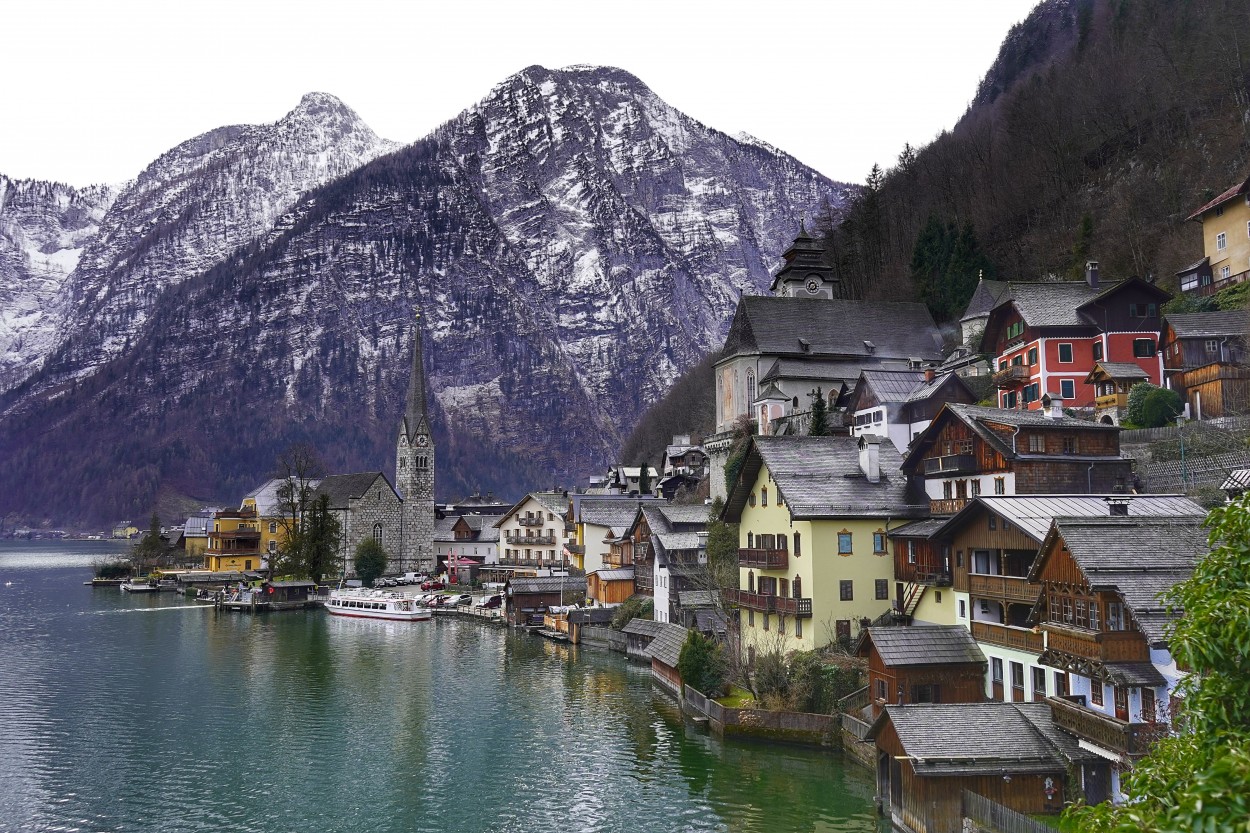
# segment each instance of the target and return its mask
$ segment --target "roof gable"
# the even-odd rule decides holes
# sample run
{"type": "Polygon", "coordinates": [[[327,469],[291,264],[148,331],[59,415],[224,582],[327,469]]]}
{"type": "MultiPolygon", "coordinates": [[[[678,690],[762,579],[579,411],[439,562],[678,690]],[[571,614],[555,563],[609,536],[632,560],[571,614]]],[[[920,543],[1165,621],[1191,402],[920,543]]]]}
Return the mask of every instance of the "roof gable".
{"type": "Polygon", "coordinates": [[[331,510],[348,510],[350,500],[361,498],[376,486],[384,485],[398,499],[398,494],[382,472],[376,471],[342,475],[329,475],[321,481],[314,495],[319,496],[323,494],[328,496],[331,510]]]}

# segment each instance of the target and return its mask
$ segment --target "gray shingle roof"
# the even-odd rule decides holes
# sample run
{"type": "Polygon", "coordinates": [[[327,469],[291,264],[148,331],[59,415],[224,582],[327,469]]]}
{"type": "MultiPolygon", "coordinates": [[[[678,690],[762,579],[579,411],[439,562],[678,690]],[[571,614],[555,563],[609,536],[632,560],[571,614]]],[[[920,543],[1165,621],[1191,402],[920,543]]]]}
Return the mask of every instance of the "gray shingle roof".
{"type": "Polygon", "coordinates": [[[621,631],[627,634],[633,634],[652,637],[656,636],[660,631],[663,623],[656,621],[635,617],[630,620],[621,631]]]}
{"type": "Polygon", "coordinates": [[[868,739],[875,738],[888,721],[893,727],[917,774],[924,776],[948,776],[989,772],[1026,773],[1062,772],[1070,761],[1088,757],[1079,748],[1076,739],[1053,729],[1049,707],[1043,703],[1017,703],[988,702],[957,704],[920,704],[886,707],[870,729],[868,739]]]}
{"type": "Polygon", "coordinates": [[[650,644],[642,653],[647,656],[657,660],[673,669],[677,666],[681,650],[687,638],[688,632],[683,626],[671,623],[660,623],[660,630],[650,644]]]}
{"type": "Polygon", "coordinates": [[[578,518],[580,522],[609,528],[619,534],[629,527],[637,514],[640,504],[637,500],[593,500],[583,499],[580,503],[578,518]]]}
{"type": "Polygon", "coordinates": [[[745,296],[739,302],[722,355],[729,356],[741,353],[796,354],[807,352],[814,356],[850,356],[941,359],[942,338],[927,308],[921,303],[847,300],[818,300],[763,296],[745,296]],[[805,352],[798,341],[801,337],[809,343],[811,349],[805,352]],[[866,349],[865,341],[873,342],[875,350],[866,349]]]}
{"type": "Polygon", "coordinates": [[[1149,375],[1137,364],[1129,362],[1109,362],[1101,361],[1096,363],[1096,368],[1100,366],[1110,379],[1148,379],[1149,375]]]}
{"type": "Polygon", "coordinates": [[[1083,281],[1067,281],[1063,282],[1010,282],[1007,294],[999,304],[1011,302],[1030,327],[1055,326],[1088,327],[1092,323],[1080,314],[1077,308],[1092,300],[1112,286],[1112,282],[1104,281],[1098,290],[1093,288],[1083,281]]]}
{"type": "Polygon", "coordinates": [[[435,521],[433,535],[434,540],[443,541],[450,541],[454,540],[454,528],[458,520],[458,516],[450,516],[440,519],[436,517],[435,521]]]}
{"type": "Polygon", "coordinates": [[[545,577],[523,577],[511,578],[507,583],[513,593],[523,594],[565,592],[572,597],[578,594],[584,595],[586,587],[584,578],[553,576],[545,577]]]}
{"type": "Polygon", "coordinates": [[[1143,518],[1164,516],[1186,516],[1201,518],[1207,514],[1203,508],[1187,497],[1180,495],[1061,495],[1044,495],[979,496],[953,517],[942,521],[932,534],[936,537],[947,535],[962,527],[972,517],[988,510],[1005,519],[1040,544],[1046,536],[1055,517],[1086,517],[1095,519],[1110,517],[1108,500],[1127,501],[1129,518],[1143,518]]]}
{"type": "Polygon", "coordinates": [[[1007,282],[980,279],[976,288],[962,316],[961,321],[988,315],[991,309],[999,304],[1010,286],[1007,282]]]}
{"type": "Polygon", "coordinates": [[[653,541],[658,540],[666,551],[683,550],[693,550],[698,548],[700,544],[699,534],[691,532],[666,532],[664,533],[653,533],[653,541]]]}
{"type": "Polygon", "coordinates": [[[986,663],[986,659],[968,629],[959,625],[946,626],[874,627],[867,630],[867,636],[886,667],[949,664],[986,663]]]}
{"type": "Polygon", "coordinates": [[[1245,336],[1250,330],[1250,312],[1239,310],[1176,314],[1166,314],[1163,319],[1170,325],[1179,338],[1222,337],[1245,336]]]}
{"type": "MultiPolygon", "coordinates": [[[[1061,536],[1068,551],[1093,588],[1117,591],[1133,614],[1133,618],[1152,645],[1165,644],[1164,629],[1170,618],[1160,597],[1176,584],[1189,578],[1198,559],[1208,552],[1204,518],[1190,515],[1167,517],[1056,517],[1052,533],[1061,536]]],[[[1044,558],[1039,558],[1033,566],[1029,577],[1036,582],[1044,565],[1044,558]]]]}
{"type": "Polygon", "coordinates": [[[900,471],[901,457],[889,442],[879,444],[880,477],[877,483],[870,483],[859,466],[858,438],[843,436],[815,437],[753,437],[739,482],[732,486],[726,505],[726,517],[736,520],[745,504],[747,495],[761,464],[766,465],[781,493],[794,519],[845,517],[884,517],[905,518],[927,513],[927,501],[909,494],[907,478],[900,471]]]}
{"type": "Polygon", "coordinates": [[[678,605],[683,608],[708,607],[714,607],[717,603],[717,595],[716,591],[708,590],[689,590],[678,592],[678,605]]]}
{"type": "Polygon", "coordinates": [[[380,471],[341,475],[331,475],[323,479],[316,490],[316,495],[325,494],[329,496],[330,509],[347,510],[349,499],[362,497],[374,484],[380,478],[386,482],[386,488],[391,489],[390,483],[380,471]]]}
{"type": "Polygon", "coordinates": [[[844,361],[794,358],[790,359],[782,358],[774,362],[759,380],[760,385],[781,379],[803,379],[821,382],[835,381],[852,387],[865,367],[876,368],[885,368],[887,364],[870,356],[856,361],[844,361]]]}

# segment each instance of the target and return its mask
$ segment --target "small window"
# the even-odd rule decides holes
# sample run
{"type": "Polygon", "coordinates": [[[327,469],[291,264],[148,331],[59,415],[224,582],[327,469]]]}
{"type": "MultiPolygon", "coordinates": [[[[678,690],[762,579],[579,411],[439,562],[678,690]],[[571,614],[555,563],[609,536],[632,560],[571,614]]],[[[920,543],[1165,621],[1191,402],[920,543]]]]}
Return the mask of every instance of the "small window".
{"type": "Polygon", "coordinates": [[[959,618],[966,618],[966,601],[961,599],[958,603],[958,614],[959,618]]]}
{"type": "Polygon", "coordinates": [[[1094,361],[1100,361],[1104,358],[1103,348],[1103,344],[1099,341],[1093,342],[1092,349],[1093,357],[1094,361]]]}
{"type": "Polygon", "coordinates": [[[1104,693],[1102,680],[1091,680],[1091,685],[1090,700],[1093,705],[1100,706],[1104,706],[1104,693]]]}
{"type": "Polygon", "coordinates": [[[981,483],[980,479],[974,479],[970,481],[970,493],[973,498],[980,496],[981,492],[981,483]]]}
{"type": "Polygon", "coordinates": [[[1217,353],[1219,349],[1219,341],[1216,339],[1208,339],[1204,341],[1204,349],[1206,353],[1211,354],[1217,353]]]}
{"type": "Polygon", "coordinates": [[[1041,434],[1031,434],[1028,439],[1029,441],[1029,451],[1032,453],[1041,453],[1045,451],[1045,437],[1041,434]]]}
{"type": "Polygon", "coordinates": [[[1010,662],[1011,681],[1013,688],[1023,690],[1025,683],[1024,668],[1021,663],[1014,662],[1010,662]]]}
{"type": "Polygon", "coordinates": [[[754,493],[750,493],[748,497],[748,502],[749,506],[754,507],[756,506],[756,497],[754,493]]]}
{"type": "Polygon", "coordinates": [[[761,497],[760,501],[762,507],[768,507],[768,492],[767,487],[761,487],[761,497]]]}
{"type": "Polygon", "coordinates": [[[840,601],[853,601],[853,580],[840,580],[840,601]]]}
{"type": "Polygon", "coordinates": [[[793,553],[796,558],[802,556],[801,545],[801,538],[800,533],[796,532],[793,535],[793,553]]]}
{"type": "Polygon", "coordinates": [[[991,657],[991,664],[992,678],[993,682],[1002,683],[1003,681],[1003,659],[996,657],[991,657]]]}
{"type": "Polygon", "coordinates": [[[888,579],[875,579],[875,600],[887,600],[889,597],[888,579]]]}
{"type": "Polygon", "coordinates": [[[1030,347],[1027,353],[1027,357],[1028,365],[1033,366],[1038,364],[1038,347],[1030,347]]]}
{"type": "Polygon", "coordinates": [[[1227,236],[1225,232],[1221,232],[1216,235],[1216,246],[1217,250],[1225,250],[1227,247],[1227,236]]]}
{"type": "Polygon", "coordinates": [[[1076,436],[1066,436],[1062,438],[1064,454],[1078,454],[1078,444],[1076,436]]]}
{"type": "Polygon", "coordinates": [[[1053,675],[1054,685],[1054,697],[1065,697],[1068,693],[1068,680],[1066,671],[1055,671],[1053,675]]]}
{"type": "Polygon", "coordinates": [[[277,522],[269,522],[269,534],[276,534],[277,530],[277,522]]]}
{"type": "Polygon", "coordinates": [[[1225,265],[1220,268],[1220,276],[1221,280],[1227,280],[1231,275],[1231,268],[1229,265],[1225,265]]]}
{"type": "Polygon", "coordinates": [[[1073,351],[1071,343],[1060,343],[1058,346],[1058,361],[1061,363],[1071,363],[1073,360],[1073,351]]]}
{"type": "Polygon", "coordinates": [[[838,555],[848,555],[852,553],[852,533],[848,531],[843,531],[838,533],[838,555]]]}
{"type": "Polygon", "coordinates": [[[1005,495],[1005,477],[994,477],[994,494],[999,495],[1005,495]]]}
{"type": "Polygon", "coordinates": [[[886,552],[886,536],[884,532],[875,532],[873,535],[873,539],[874,553],[882,553],[886,552]]]}
{"type": "Polygon", "coordinates": [[[1154,355],[1155,351],[1155,341],[1150,338],[1137,338],[1133,340],[1133,356],[1139,358],[1148,358],[1154,355]]]}
{"type": "Polygon", "coordinates": [[[1035,699],[1045,695],[1046,675],[1045,669],[1035,666],[1031,668],[1032,683],[1035,699]]]}
{"type": "Polygon", "coordinates": [[[988,530],[996,530],[997,526],[997,518],[993,513],[989,513],[987,517],[988,517],[988,530]]]}
{"type": "Polygon", "coordinates": [[[1060,381],[1060,392],[1061,398],[1067,401],[1071,400],[1075,398],[1075,380],[1069,379],[1065,379],[1060,381]]]}
{"type": "Polygon", "coordinates": [[[917,560],[916,553],[915,541],[910,539],[906,541],[907,553],[907,559],[909,564],[915,564],[917,560]]]}
{"type": "Polygon", "coordinates": [[[1017,392],[1011,391],[1006,394],[1005,401],[1005,408],[1012,409],[1016,408],[1018,403],[1017,392]]]}

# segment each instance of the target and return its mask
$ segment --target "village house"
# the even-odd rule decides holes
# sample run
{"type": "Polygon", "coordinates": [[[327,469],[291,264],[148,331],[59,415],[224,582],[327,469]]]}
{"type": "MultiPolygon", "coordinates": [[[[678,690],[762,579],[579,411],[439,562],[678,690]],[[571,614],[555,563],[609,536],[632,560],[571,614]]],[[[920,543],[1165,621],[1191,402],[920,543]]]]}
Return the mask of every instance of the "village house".
{"type": "Polygon", "coordinates": [[[632,547],[636,593],[653,599],[654,617],[657,621],[687,624],[682,618],[679,595],[680,591],[709,590],[710,586],[706,570],[706,532],[709,516],[707,506],[648,503],[640,506],[626,534],[634,542],[632,547]]]}
{"type": "MultiPolygon", "coordinates": [[[[269,558],[276,554],[286,540],[288,528],[293,521],[289,507],[281,498],[283,485],[288,482],[285,478],[273,478],[266,481],[243,497],[241,509],[251,509],[256,513],[261,533],[260,548],[266,561],[263,566],[267,567],[269,558]]],[[[314,480],[308,482],[308,487],[314,490],[320,481],[314,480]]]]}
{"type": "Polygon", "coordinates": [[[436,570],[441,572],[453,559],[458,562],[471,561],[477,566],[496,564],[498,560],[499,529],[495,525],[504,515],[475,514],[466,512],[438,519],[435,524],[434,543],[436,570]]]}
{"type": "Polygon", "coordinates": [[[1247,366],[1250,353],[1246,346],[1250,327],[1250,312],[1243,310],[1197,313],[1166,315],[1163,322],[1161,342],[1167,386],[1176,391],[1188,406],[1190,418],[1196,420],[1247,415],[1250,411],[1250,370],[1247,366]]]}
{"type": "Polygon", "coordinates": [[[214,515],[219,511],[221,507],[205,507],[187,518],[184,524],[181,541],[181,545],[188,560],[203,562],[203,552],[207,549],[209,535],[214,515]]]}
{"type": "Polygon", "coordinates": [[[923,370],[866,370],[861,373],[848,399],[846,410],[852,419],[851,434],[857,436],[868,433],[888,437],[900,453],[905,453],[915,437],[924,431],[945,403],[975,404],[976,398],[957,374],[937,375],[931,367],[923,370]]]}
{"type": "MultiPolygon", "coordinates": [[[[623,535],[632,523],[644,499],[636,495],[572,495],[572,516],[575,527],[574,537],[566,546],[571,564],[588,575],[604,568],[607,563],[612,541],[623,535]]],[[[650,498],[652,502],[661,503],[660,499],[650,498]]]]}
{"type": "Polygon", "coordinates": [[[1050,673],[1040,659],[1047,646],[1046,636],[1029,621],[1043,588],[1029,577],[1040,547],[1055,516],[1077,516],[1101,520],[1121,511],[1130,522],[1151,523],[1155,518],[1181,516],[1200,519],[1206,514],[1200,506],[1182,495],[1039,495],[983,496],[969,503],[960,513],[941,522],[930,534],[932,543],[951,561],[951,582],[945,592],[954,599],[955,623],[968,629],[988,661],[987,674],[983,684],[986,696],[994,700],[1022,702],[1069,694],[1066,676],[1060,672],[1050,673]]]}
{"type": "Polygon", "coordinates": [[[1170,517],[1058,517],[1052,522],[1028,577],[1041,586],[1042,598],[1035,619],[1047,641],[1039,662],[1066,676],[1064,692],[1048,699],[1056,724],[1098,757],[1081,767],[1082,788],[1091,801],[1121,798],[1120,774],[1165,730],[1171,698],[1183,674],[1168,649],[1166,625],[1179,611],[1169,611],[1164,594],[1176,584],[1189,578],[1198,559],[1207,553],[1207,533],[1202,516],[1189,514],[1170,517]]]}
{"type": "Polygon", "coordinates": [[[505,580],[510,576],[549,576],[566,571],[569,564],[565,552],[571,536],[566,533],[566,517],[570,511],[569,496],[563,492],[532,492],[514,504],[494,525],[499,531],[500,556],[497,563],[487,570],[493,580],[505,580]]]}
{"type": "Polygon", "coordinates": [[[1065,416],[1057,399],[1044,411],[1021,411],[957,404],[946,404],[928,428],[913,442],[901,466],[908,475],[922,479],[933,515],[952,515],[978,495],[988,495],[1128,492],[1132,485],[1132,461],[1120,455],[1119,428],[1065,416]]]}
{"type": "Polygon", "coordinates": [[[887,801],[893,829],[921,833],[963,833],[964,793],[968,792],[1023,814],[1057,814],[1074,796],[1066,783],[1068,770],[1095,756],[1081,749],[1076,740],[1055,728],[1047,705],[1031,703],[968,703],[951,705],[943,704],[890,705],[884,708],[867,734],[877,747],[877,793],[887,801]]]}
{"type": "Polygon", "coordinates": [[[745,459],[724,508],[722,519],[739,525],[739,584],[730,597],[737,603],[742,649],[749,659],[761,651],[814,650],[836,640],[848,645],[862,621],[873,619],[889,610],[893,563],[887,548],[887,524],[924,515],[927,509],[922,497],[911,494],[906,477],[899,471],[900,457],[890,444],[871,434],[861,437],[751,437],[745,459]]]}
{"type": "Polygon", "coordinates": [[[948,589],[952,582],[952,569],[949,547],[931,539],[931,534],[945,522],[946,517],[931,517],[888,529],[888,542],[893,554],[894,576],[892,611],[896,622],[910,624],[950,625],[957,624],[954,596],[948,589]]]}
{"type": "Polygon", "coordinates": [[[204,553],[204,569],[215,573],[224,572],[248,572],[261,569],[262,558],[260,522],[254,508],[241,509],[224,509],[215,513],[204,553]]]}
{"type": "Polygon", "coordinates": [[[961,343],[978,349],[991,311],[1008,296],[1010,285],[1006,282],[986,279],[980,277],[976,288],[960,320],[961,343]]]}
{"type": "MultiPolygon", "coordinates": [[[[682,696],[683,682],[678,667],[681,650],[688,636],[687,628],[671,623],[657,623],[659,627],[654,637],[642,651],[643,657],[650,660],[653,679],[663,688],[680,700],[682,696]]],[[[721,692],[703,692],[712,697],[718,696],[721,692]]]]}
{"type": "Polygon", "coordinates": [[[1135,277],[1120,281],[1101,281],[1097,262],[1086,264],[1086,281],[1009,283],[1008,292],[991,312],[985,326],[981,349],[994,357],[994,381],[999,390],[998,403],[1002,408],[1038,410],[1044,395],[1062,400],[1069,408],[1093,408],[1094,389],[1085,382],[1097,361],[1136,363],[1154,384],[1162,383],[1162,359],[1157,349],[1160,322],[1159,307],[1171,297],[1168,292],[1135,277]]]}
{"type": "Polygon", "coordinates": [[[868,660],[868,689],[871,713],[869,722],[877,718],[885,706],[918,703],[975,703],[985,701],[984,684],[986,659],[966,628],[957,625],[916,627],[873,627],[863,631],[856,648],[857,655],[868,660]]]}
{"type": "Polygon", "coordinates": [[[586,586],[583,579],[564,576],[543,576],[539,577],[515,576],[507,580],[504,591],[504,619],[510,627],[540,626],[549,608],[583,604],[586,586]]]}
{"type": "Polygon", "coordinates": [[[1229,188],[1193,212],[1186,220],[1198,222],[1202,226],[1204,257],[1177,273],[1181,291],[1201,297],[1213,294],[1227,287],[1243,282],[1250,273],[1250,178],[1229,188]]]}

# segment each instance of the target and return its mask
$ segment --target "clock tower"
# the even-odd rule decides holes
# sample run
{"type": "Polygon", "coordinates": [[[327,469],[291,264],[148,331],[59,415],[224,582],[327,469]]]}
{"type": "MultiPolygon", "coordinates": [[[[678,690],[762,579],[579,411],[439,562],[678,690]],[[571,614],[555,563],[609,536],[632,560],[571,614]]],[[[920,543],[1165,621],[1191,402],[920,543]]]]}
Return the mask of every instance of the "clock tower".
{"type": "Polygon", "coordinates": [[[397,438],[396,487],[403,499],[402,541],[394,570],[399,572],[416,571],[432,572],[435,566],[433,539],[435,515],[434,508],[434,446],[427,409],[421,331],[419,325],[414,324],[411,374],[404,413],[397,438]]]}
{"type": "Polygon", "coordinates": [[[807,233],[805,225],[801,220],[799,233],[793,243],[783,254],[784,264],[774,277],[770,288],[776,296],[815,299],[835,299],[843,296],[840,283],[833,270],[825,261],[822,245],[807,233]]]}

